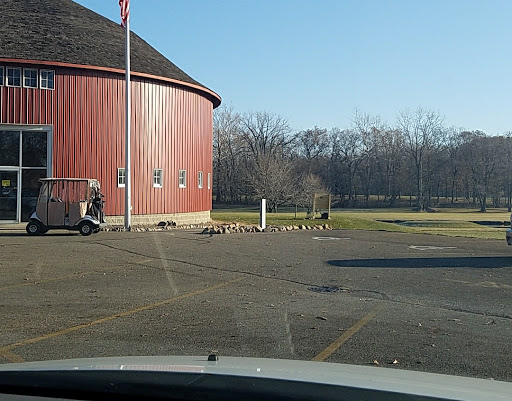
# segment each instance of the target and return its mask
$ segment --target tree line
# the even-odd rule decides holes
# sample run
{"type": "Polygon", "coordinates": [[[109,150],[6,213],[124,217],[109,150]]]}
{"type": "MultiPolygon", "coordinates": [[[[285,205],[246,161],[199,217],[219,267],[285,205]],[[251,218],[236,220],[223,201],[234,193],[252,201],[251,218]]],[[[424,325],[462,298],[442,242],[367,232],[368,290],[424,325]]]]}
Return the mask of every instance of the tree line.
{"type": "Polygon", "coordinates": [[[383,122],[379,117],[356,111],[349,127],[328,129],[316,127],[294,133],[285,117],[267,112],[238,113],[232,107],[222,106],[214,112],[214,198],[216,203],[254,203],[257,199],[266,198],[270,209],[276,211],[280,205],[297,205],[310,209],[313,193],[329,192],[335,196],[340,207],[363,207],[368,206],[393,207],[408,204],[419,210],[427,210],[441,204],[478,206],[482,212],[489,206],[512,208],[512,177],[509,164],[512,153],[512,137],[510,133],[492,136],[480,131],[472,131],[446,126],[439,112],[420,108],[415,110],[404,109],[399,112],[393,125],[383,122]]]}

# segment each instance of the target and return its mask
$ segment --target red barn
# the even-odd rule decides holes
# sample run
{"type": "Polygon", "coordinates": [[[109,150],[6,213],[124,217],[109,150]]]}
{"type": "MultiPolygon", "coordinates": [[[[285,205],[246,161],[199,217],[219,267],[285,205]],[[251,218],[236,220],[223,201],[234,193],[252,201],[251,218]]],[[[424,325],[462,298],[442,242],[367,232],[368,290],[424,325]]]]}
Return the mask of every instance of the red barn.
{"type": "MultiPolygon", "coordinates": [[[[122,223],[124,212],[124,161],[125,122],[124,29],[117,24],[69,0],[1,0],[0,8],[0,222],[25,222],[33,210],[40,177],[59,177],[96,178],[100,180],[106,199],[105,211],[111,223],[122,223]]],[[[212,124],[213,110],[221,101],[219,96],[190,77],[133,32],[131,36],[132,214],[133,224],[171,220],[179,224],[204,222],[208,220],[212,202],[212,124]]]]}

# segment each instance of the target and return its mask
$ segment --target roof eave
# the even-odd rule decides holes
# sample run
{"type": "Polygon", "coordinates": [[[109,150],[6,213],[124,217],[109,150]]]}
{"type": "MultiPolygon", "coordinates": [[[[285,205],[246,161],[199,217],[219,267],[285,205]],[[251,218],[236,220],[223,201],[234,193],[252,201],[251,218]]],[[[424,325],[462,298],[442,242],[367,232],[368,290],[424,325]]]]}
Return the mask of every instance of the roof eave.
{"type": "MultiPolygon", "coordinates": [[[[64,62],[41,60],[32,60],[9,58],[0,58],[0,62],[9,63],[15,63],[32,65],[35,64],[43,64],[46,66],[62,67],[82,69],[111,72],[125,75],[125,70],[116,68],[97,66],[76,64],[64,62]]],[[[215,110],[221,103],[222,99],[217,93],[205,87],[171,78],[164,77],[146,73],[134,71],[130,71],[130,74],[138,77],[152,79],[175,84],[185,87],[193,89],[202,93],[212,101],[213,107],[215,110]]]]}

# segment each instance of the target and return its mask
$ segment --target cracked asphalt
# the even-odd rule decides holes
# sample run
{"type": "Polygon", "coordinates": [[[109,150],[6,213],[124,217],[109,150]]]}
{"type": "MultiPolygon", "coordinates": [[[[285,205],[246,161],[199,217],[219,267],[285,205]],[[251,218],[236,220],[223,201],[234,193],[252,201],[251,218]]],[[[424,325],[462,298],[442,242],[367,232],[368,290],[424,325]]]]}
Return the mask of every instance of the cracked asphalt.
{"type": "Polygon", "coordinates": [[[380,366],[512,381],[512,248],[502,241],[453,238],[429,235],[341,230],[219,235],[213,236],[180,230],[140,233],[103,232],[87,237],[57,231],[38,237],[29,237],[21,231],[1,229],[0,239],[0,363],[86,357],[138,355],[206,355],[213,351],[221,355],[314,360],[380,366]]]}

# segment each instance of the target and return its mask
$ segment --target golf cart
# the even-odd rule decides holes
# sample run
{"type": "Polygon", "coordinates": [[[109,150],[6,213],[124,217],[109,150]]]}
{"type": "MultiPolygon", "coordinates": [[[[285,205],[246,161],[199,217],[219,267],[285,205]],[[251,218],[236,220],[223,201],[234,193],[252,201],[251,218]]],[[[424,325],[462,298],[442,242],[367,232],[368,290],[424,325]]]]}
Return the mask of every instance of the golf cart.
{"type": "Polygon", "coordinates": [[[38,235],[46,233],[49,229],[57,229],[78,230],[82,235],[86,236],[99,231],[101,227],[106,226],[103,208],[103,202],[99,182],[95,179],[61,178],[44,178],[39,180],[41,184],[35,212],[31,216],[26,228],[28,235],[38,235]]]}

